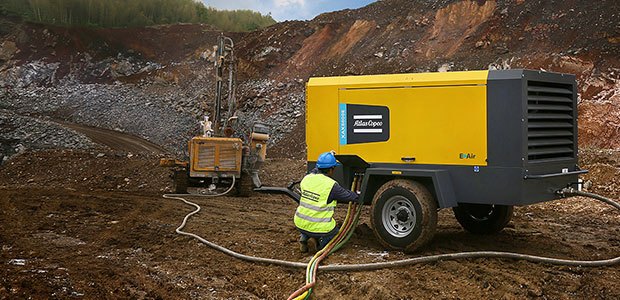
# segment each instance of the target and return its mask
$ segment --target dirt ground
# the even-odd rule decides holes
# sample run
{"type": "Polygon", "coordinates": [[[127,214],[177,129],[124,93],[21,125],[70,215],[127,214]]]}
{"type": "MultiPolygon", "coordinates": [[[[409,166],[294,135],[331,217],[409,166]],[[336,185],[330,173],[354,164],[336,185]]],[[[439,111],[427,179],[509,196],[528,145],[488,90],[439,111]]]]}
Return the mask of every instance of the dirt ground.
{"type": "MultiPolygon", "coordinates": [[[[0,167],[0,263],[0,299],[26,298],[149,299],[195,298],[200,299],[283,299],[304,283],[304,270],[249,263],[232,258],[191,238],[175,234],[174,230],[193,208],[177,200],[165,199],[161,197],[170,186],[167,170],[156,167],[158,156],[107,151],[71,151],[51,150],[21,154],[0,167]]],[[[492,259],[475,259],[443,262],[367,272],[319,272],[313,299],[411,299],[428,298],[451,299],[619,299],[620,270],[617,266],[592,268],[552,266],[519,261],[492,259]]],[[[383,249],[373,236],[366,210],[353,238],[344,248],[327,259],[324,264],[356,263],[384,261],[434,254],[482,250],[508,251],[561,258],[589,260],[609,258],[619,255],[620,217],[612,208],[589,199],[571,198],[548,203],[516,208],[514,219],[503,232],[489,236],[476,236],[462,230],[449,210],[440,211],[438,233],[430,246],[413,255],[383,249]]],[[[186,229],[220,245],[245,254],[307,263],[311,256],[298,253],[292,218],[296,205],[283,196],[254,195],[249,198],[224,197],[194,200],[204,208],[191,219],[186,229]]],[[[265,184],[282,185],[304,175],[304,161],[280,159],[268,162],[261,177],[265,184]]],[[[617,159],[593,159],[592,166],[605,165],[618,170],[617,159]]],[[[339,204],[336,218],[343,220],[346,207],[339,204]]]]}

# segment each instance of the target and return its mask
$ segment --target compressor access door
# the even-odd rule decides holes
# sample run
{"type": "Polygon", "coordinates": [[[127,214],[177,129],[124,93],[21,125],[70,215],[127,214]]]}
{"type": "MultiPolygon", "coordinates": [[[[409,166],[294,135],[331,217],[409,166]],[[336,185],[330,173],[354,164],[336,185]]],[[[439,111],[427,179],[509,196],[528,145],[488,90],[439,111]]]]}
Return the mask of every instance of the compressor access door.
{"type": "Polygon", "coordinates": [[[487,148],[486,84],[468,84],[466,85],[393,87],[385,88],[350,88],[340,89],[338,98],[339,154],[354,154],[364,158],[367,162],[382,163],[399,163],[486,166],[487,148]]]}

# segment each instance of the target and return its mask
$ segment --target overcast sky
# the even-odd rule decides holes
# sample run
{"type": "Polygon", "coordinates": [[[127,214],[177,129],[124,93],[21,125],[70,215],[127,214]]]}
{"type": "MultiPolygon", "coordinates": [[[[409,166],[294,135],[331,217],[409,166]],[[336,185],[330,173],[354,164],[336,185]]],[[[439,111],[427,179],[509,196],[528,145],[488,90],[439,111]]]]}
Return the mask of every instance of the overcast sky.
{"type": "Polygon", "coordinates": [[[358,8],[367,5],[375,0],[202,0],[207,5],[215,8],[228,10],[241,9],[248,9],[258,11],[264,14],[271,13],[272,17],[277,21],[294,20],[309,20],[322,13],[350,8],[358,8]]]}

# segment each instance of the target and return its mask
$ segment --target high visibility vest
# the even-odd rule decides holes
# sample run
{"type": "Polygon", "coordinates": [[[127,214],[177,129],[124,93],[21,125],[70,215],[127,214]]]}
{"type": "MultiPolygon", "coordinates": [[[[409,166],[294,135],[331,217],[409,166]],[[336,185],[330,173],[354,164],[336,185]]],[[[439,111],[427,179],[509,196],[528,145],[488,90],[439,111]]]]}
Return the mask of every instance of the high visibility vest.
{"type": "Polygon", "coordinates": [[[321,174],[307,174],[300,183],[301,193],[300,203],[296,211],[294,218],[294,222],[297,227],[303,230],[314,233],[327,233],[334,229],[336,225],[333,216],[337,201],[333,201],[329,204],[327,203],[329,195],[336,181],[325,175],[321,174]]]}

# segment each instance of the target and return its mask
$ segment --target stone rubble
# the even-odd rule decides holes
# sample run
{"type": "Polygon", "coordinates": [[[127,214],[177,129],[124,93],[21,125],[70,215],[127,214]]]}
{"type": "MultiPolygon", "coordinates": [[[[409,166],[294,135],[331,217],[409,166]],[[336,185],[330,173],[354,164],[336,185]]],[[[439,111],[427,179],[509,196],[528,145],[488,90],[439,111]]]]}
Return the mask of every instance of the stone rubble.
{"type": "Polygon", "coordinates": [[[12,156],[23,152],[28,149],[53,149],[57,148],[76,149],[86,149],[100,147],[84,136],[57,123],[48,120],[21,115],[16,114],[6,109],[0,109],[0,126],[3,130],[0,133],[0,162],[4,162],[12,156]]]}
{"type": "MultiPolygon", "coordinates": [[[[135,84],[116,82],[112,84],[92,83],[83,83],[75,79],[81,74],[72,74],[60,80],[54,78],[58,63],[33,62],[0,73],[0,105],[5,111],[0,117],[0,124],[12,124],[14,119],[34,119],[29,115],[46,116],[61,121],[76,123],[130,133],[155,143],[178,155],[186,155],[186,141],[201,132],[199,122],[205,112],[211,116],[211,102],[204,99],[212,98],[212,88],[207,86],[209,79],[197,74],[197,79],[186,87],[174,84],[169,86],[155,80],[143,80],[135,84]]],[[[259,122],[268,125],[271,130],[270,147],[278,142],[296,126],[304,111],[305,105],[303,80],[290,80],[286,83],[265,79],[246,81],[238,85],[238,96],[237,103],[244,103],[234,110],[240,121],[233,125],[239,137],[247,137],[254,123],[259,122]]],[[[78,143],[70,139],[64,144],[55,140],[49,144],[61,148],[83,148],[97,146],[85,137],[48,120],[55,125],[46,130],[57,130],[53,134],[37,128],[29,128],[33,135],[44,134],[55,136],[66,136],[68,131],[82,139],[78,143]]],[[[164,68],[154,63],[133,63],[129,60],[115,66],[112,74],[128,74],[132,72],[147,72],[143,69],[158,70],[164,68]]],[[[46,147],[44,143],[32,142],[19,133],[3,130],[0,139],[10,140],[12,144],[21,144],[28,149],[46,147]]],[[[7,146],[2,152],[7,157],[15,153],[7,146]]],[[[84,55],[90,66],[105,64],[92,62],[90,56],[84,55]]]]}
{"type": "MultiPolygon", "coordinates": [[[[236,131],[236,136],[246,138],[254,122],[263,122],[271,128],[270,153],[294,153],[297,158],[303,157],[305,104],[304,84],[309,77],[398,73],[524,68],[576,74],[579,86],[580,144],[606,148],[618,148],[619,83],[617,25],[616,2],[607,0],[588,3],[574,2],[567,9],[545,5],[535,1],[414,1],[384,0],[359,9],[323,14],[310,21],[287,21],[249,33],[225,33],[235,41],[235,55],[237,59],[236,124],[230,124],[236,131]]],[[[91,29],[49,28],[0,19],[0,108],[19,116],[72,122],[130,133],[153,142],[182,158],[188,138],[201,133],[199,122],[206,114],[212,116],[215,89],[213,46],[221,33],[201,25],[182,24],[122,30],[113,29],[84,34],[91,29]]],[[[13,139],[12,130],[1,129],[0,138],[13,139]]],[[[33,143],[24,143],[22,147],[38,147],[33,143]]]]}

